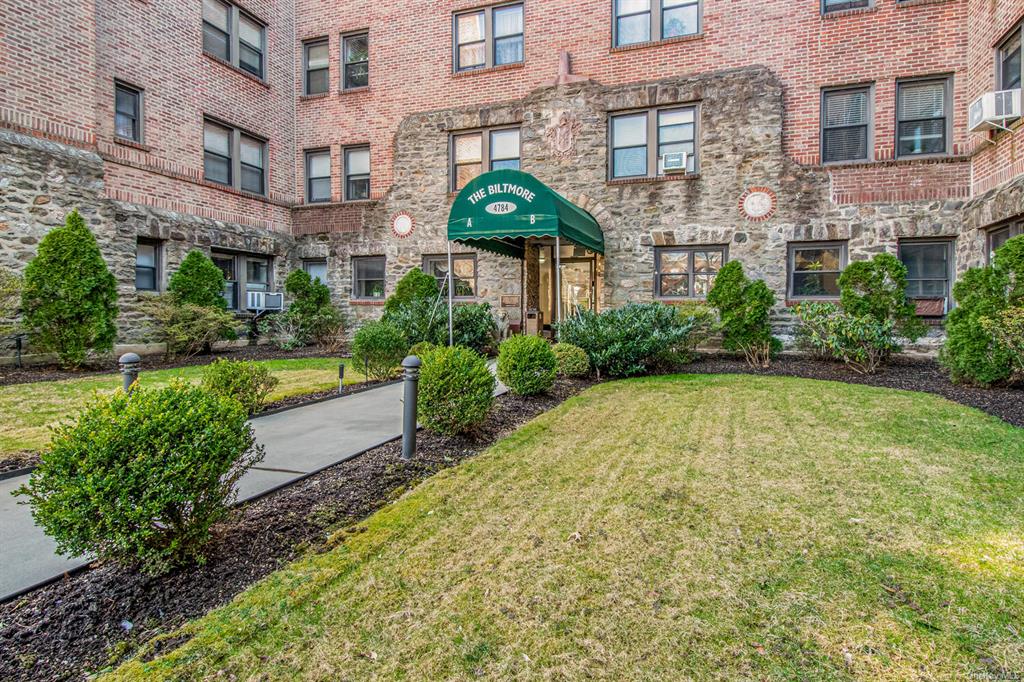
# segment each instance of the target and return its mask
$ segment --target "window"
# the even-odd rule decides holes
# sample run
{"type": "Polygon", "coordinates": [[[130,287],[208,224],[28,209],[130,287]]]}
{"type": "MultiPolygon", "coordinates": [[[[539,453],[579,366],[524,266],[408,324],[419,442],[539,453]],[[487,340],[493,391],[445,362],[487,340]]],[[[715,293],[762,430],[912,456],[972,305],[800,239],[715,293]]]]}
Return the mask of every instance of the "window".
{"type": "Polygon", "coordinates": [[[370,189],[370,149],[366,147],[346,149],[344,153],[345,177],[345,200],[349,201],[369,199],[370,189]]]}
{"type": "Polygon", "coordinates": [[[999,47],[997,51],[997,86],[1001,90],[1020,88],[1022,81],[1022,63],[1021,36],[1023,24],[1016,26],[1009,36],[999,47]]]}
{"type": "Polygon", "coordinates": [[[210,257],[214,263],[222,272],[225,278],[225,289],[223,294],[229,309],[238,310],[246,303],[246,299],[242,297],[242,293],[257,291],[267,292],[272,290],[272,257],[262,255],[213,252],[210,257]]]}
{"type": "Polygon", "coordinates": [[[158,291],[160,284],[160,242],[140,239],[137,244],[135,277],[136,289],[142,291],[158,291]]]}
{"type": "Polygon", "coordinates": [[[452,163],[451,174],[453,191],[458,191],[485,170],[520,169],[520,128],[503,128],[460,133],[451,136],[451,153],[452,163]]]}
{"type": "Polygon", "coordinates": [[[115,133],[117,137],[141,143],[143,138],[142,133],[142,91],[116,81],[115,86],[115,133]]]}
{"type": "Polygon", "coordinates": [[[329,87],[329,45],[327,39],[323,39],[304,44],[305,77],[304,94],[311,95],[326,93],[329,87]]]}
{"type": "Polygon", "coordinates": [[[811,243],[789,244],[789,298],[838,298],[840,292],[838,278],[846,263],[846,242],[831,242],[827,243],[811,243]]]}
{"type": "Polygon", "coordinates": [[[326,285],[328,281],[327,274],[327,263],[326,259],[311,259],[302,261],[302,269],[309,275],[311,279],[317,280],[326,285]]]}
{"type": "Polygon", "coordinates": [[[611,117],[610,136],[610,175],[612,179],[636,177],[654,177],[663,175],[662,156],[667,153],[682,152],[686,154],[686,168],[688,173],[694,172],[697,166],[696,153],[696,105],[615,115],[611,117]]]}
{"type": "Polygon", "coordinates": [[[350,89],[368,86],[369,69],[368,64],[368,34],[364,33],[356,35],[347,36],[343,38],[343,89],[350,89]]]}
{"type": "Polygon", "coordinates": [[[660,247],[655,249],[655,296],[661,298],[705,298],[712,287],[716,275],[726,260],[726,249],[722,246],[660,247]]]}
{"type": "Polygon", "coordinates": [[[353,298],[361,300],[381,300],[385,298],[385,256],[371,256],[369,257],[356,257],[352,258],[353,268],[353,298]]]}
{"type": "MultiPolygon", "coordinates": [[[[475,254],[453,254],[452,259],[453,281],[453,297],[458,298],[475,298],[477,289],[476,258],[475,254]]],[[[440,288],[444,286],[448,267],[447,255],[433,255],[423,257],[423,271],[435,277],[440,288]]]]}
{"type": "Polygon", "coordinates": [[[455,72],[524,62],[524,37],[523,4],[504,5],[458,14],[454,17],[455,28],[454,32],[455,40],[454,54],[455,72]]]}
{"type": "Polygon", "coordinates": [[[614,0],[614,12],[613,43],[615,47],[666,39],[699,33],[701,29],[700,4],[699,0],[614,0]]]}
{"type": "Polygon", "coordinates": [[[306,203],[326,202],[331,200],[331,159],[329,150],[306,151],[306,203]]]}
{"type": "Polygon", "coordinates": [[[822,4],[821,9],[822,13],[827,13],[852,9],[864,8],[868,8],[872,6],[874,0],[822,0],[822,4]]]}
{"type": "Polygon", "coordinates": [[[211,257],[214,263],[223,273],[225,280],[225,287],[223,295],[227,303],[229,309],[238,310],[238,280],[236,276],[236,257],[232,255],[222,255],[212,254],[211,257]]]}
{"type": "Polygon", "coordinates": [[[948,114],[950,108],[951,78],[949,78],[897,82],[897,156],[901,157],[947,153],[951,120],[948,114]]]}
{"type": "Polygon", "coordinates": [[[263,140],[230,127],[207,119],[204,123],[204,176],[206,180],[256,194],[266,195],[266,173],[267,143],[263,140]]]}
{"type": "MultiPolygon", "coordinates": [[[[899,258],[907,269],[907,281],[906,296],[912,299],[947,299],[950,292],[950,283],[952,275],[952,241],[948,240],[900,241],[899,246],[899,258]]],[[[934,311],[941,315],[945,309],[944,305],[942,311],[934,311]]]]}
{"type": "Polygon", "coordinates": [[[266,36],[266,26],[234,6],[220,0],[203,0],[203,51],[252,74],[261,79],[264,77],[264,60],[266,36]]]}
{"type": "Polygon", "coordinates": [[[996,250],[1006,243],[1010,239],[1024,234],[1024,222],[1016,222],[1011,224],[998,227],[989,231],[987,235],[987,263],[991,264],[993,258],[996,250]]]}
{"type": "Polygon", "coordinates": [[[871,87],[863,87],[826,90],[822,92],[821,137],[821,158],[824,163],[844,161],[862,161],[869,160],[871,156],[871,87]]]}

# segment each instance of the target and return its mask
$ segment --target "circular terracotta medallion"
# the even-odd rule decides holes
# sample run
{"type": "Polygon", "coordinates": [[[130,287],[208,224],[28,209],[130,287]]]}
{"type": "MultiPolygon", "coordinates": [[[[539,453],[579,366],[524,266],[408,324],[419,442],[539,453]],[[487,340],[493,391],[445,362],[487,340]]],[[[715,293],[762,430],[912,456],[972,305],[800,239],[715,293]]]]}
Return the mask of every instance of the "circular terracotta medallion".
{"type": "Polygon", "coordinates": [[[399,238],[405,238],[409,236],[413,233],[415,225],[413,217],[408,213],[404,211],[395,214],[392,218],[392,222],[391,229],[395,236],[399,238]]]}
{"type": "Polygon", "coordinates": [[[776,195],[771,189],[764,187],[751,187],[741,195],[739,202],[739,208],[744,217],[753,221],[761,221],[769,219],[774,213],[776,209],[776,195]]]}

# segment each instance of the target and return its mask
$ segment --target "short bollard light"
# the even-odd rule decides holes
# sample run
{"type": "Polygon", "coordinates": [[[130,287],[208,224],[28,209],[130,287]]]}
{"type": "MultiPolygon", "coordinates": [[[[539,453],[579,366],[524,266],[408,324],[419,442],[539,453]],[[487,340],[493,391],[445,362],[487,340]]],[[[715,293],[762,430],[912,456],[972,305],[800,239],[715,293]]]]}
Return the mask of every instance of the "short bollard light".
{"type": "Polygon", "coordinates": [[[345,363],[343,362],[339,364],[338,377],[338,394],[342,395],[344,391],[344,383],[345,363]]]}
{"type": "Polygon", "coordinates": [[[126,393],[130,393],[134,385],[138,379],[141,362],[140,356],[132,351],[123,355],[119,359],[119,368],[123,378],[123,388],[126,393]]]}
{"type": "Polygon", "coordinates": [[[418,381],[421,363],[420,359],[415,356],[408,356],[401,362],[404,372],[403,381],[404,385],[403,400],[403,425],[402,458],[409,461],[414,456],[416,447],[417,413],[418,381]]]}

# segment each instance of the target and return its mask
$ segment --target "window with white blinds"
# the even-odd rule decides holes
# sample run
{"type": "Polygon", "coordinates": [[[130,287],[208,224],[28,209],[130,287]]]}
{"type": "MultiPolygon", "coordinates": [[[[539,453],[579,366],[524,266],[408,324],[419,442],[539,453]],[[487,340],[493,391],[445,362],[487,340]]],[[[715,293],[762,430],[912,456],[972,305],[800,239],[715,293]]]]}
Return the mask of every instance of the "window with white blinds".
{"type": "Polygon", "coordinates": [[[897,156],[901,157],[947,153],[949,136],[948,131],[949,118],[950,78],[897,82],[897,156]]]}
{"type": "Polygon", "coordinates": [[[822,93],[822,129],[821,133],[822,147],[821,153],[823,162],[862,161],[869,159],[871,124],[871,87],[864,87],[827,90],[822,93]]]}

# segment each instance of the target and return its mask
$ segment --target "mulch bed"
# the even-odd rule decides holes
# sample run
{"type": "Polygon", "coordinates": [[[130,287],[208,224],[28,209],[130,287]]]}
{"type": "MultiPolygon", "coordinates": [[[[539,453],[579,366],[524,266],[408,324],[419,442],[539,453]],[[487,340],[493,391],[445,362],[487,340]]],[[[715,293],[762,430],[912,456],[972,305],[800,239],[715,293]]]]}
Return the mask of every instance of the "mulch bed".
{"type": "Polygon", "coordinates": [[[35,466],[38,462],[39,458],[39,453],[31,450],[26,450],[13,453],[8,453],[2,458],[0,458],[0,475],[26,468],[35,466]]]}
{"type": "MultiPolygon", "coordinates": [[[[162,355],[147,355],[142,358],[142,372],[148,371],[208,364],[218,358],[228,358],[238,360],[255,360],[290,359],[312,357],[324,357],[324,353],[315,347],[302,348],[287,351],[266,344],[255,346],[240,346],[221,349],[209,354],[201,354],[186,358],[180,358],[170,361],[164,360],[162,355]]],[[[0,386],[25,383],[71,379],[108,374],[118,373],[117,357],[111,356],[92,361],[76,371],[65,370],[56,365],[27,365],[19,369],[13,365],[0,365],[0,386]]]]}
{"type": "Polygon", "coordinates": [[[421,430],[416,458],[408,462],[401,460],[401,442],[391,442],[238,508],[227,521],[217,526],[203,565],[180,569],[158,578],[147,578],[136,571],[108,563],[100,563],[0,606],[0,680],[84,680],[87,671],[100,669],[112,663],[112,650],[126,656],[141,644],[223,604],[261,578],[303,553],[323,550],[332,531],[361,520],[424,478],[473,456],[535,416],[550,409],[589,386],[593,382],[560,380],[548,395],[526,399],[507,394],[499,398],[482,432],[474,438],[448,438],[421,430]]]}
{"type": "Polygon", "coordinates": [[[958,403],[979,409],[1018,427],[1024,427],[1024,389],[1012,387],[983,388],[952,383],[940,365],[935,360],[898,356],[874,375],[858,374],[840,363],[799,356],[786,355],[775,359],[767,370],[751,368],[743,360],[732,357],[712,355],[702,357],[679,370],[688,373],[708,374],[737,373],[771,376],[788,376],[835,381],[933,393],[958,403]]]}

